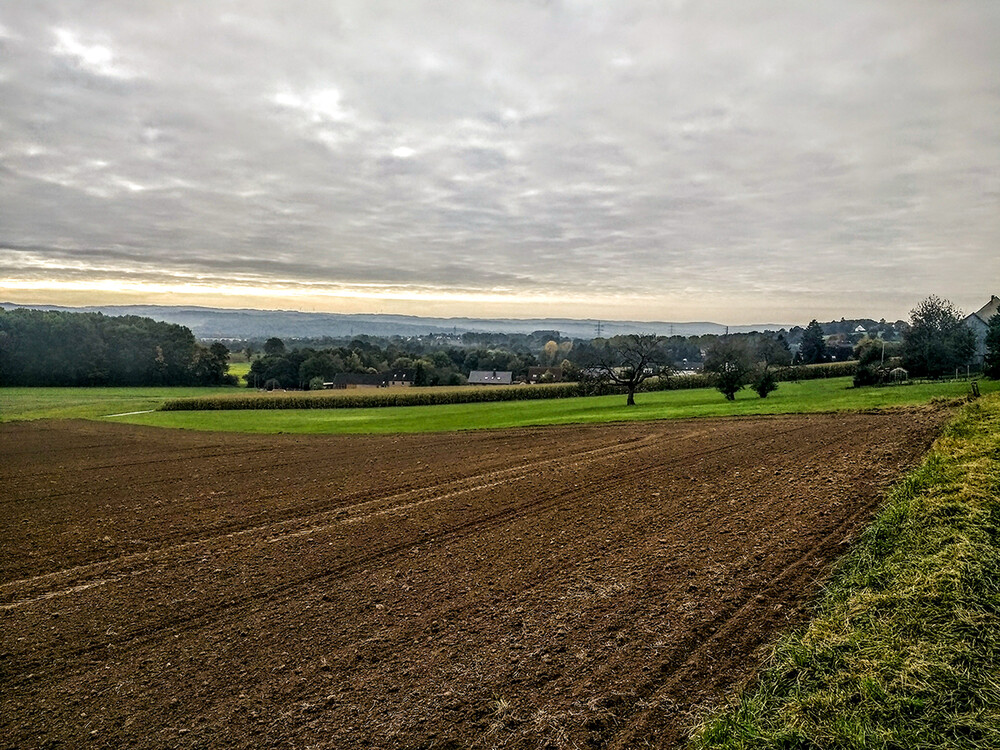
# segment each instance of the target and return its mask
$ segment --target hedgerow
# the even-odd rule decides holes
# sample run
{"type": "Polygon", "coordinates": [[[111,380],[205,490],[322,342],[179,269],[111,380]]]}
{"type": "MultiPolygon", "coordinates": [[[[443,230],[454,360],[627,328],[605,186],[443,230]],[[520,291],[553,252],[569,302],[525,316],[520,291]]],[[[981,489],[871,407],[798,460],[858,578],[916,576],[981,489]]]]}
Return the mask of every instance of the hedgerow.
{"type": "Polygon", "coordinates": [[[398,389],[383,389],[354,394],[336,394],[322,393],[314,395],[301,393],[264,394],[256,393],[237,396],[216,396],[169,400],[159,408],[163,411],[302,409],[333,409],[433,405],[563,398],[581,395],[579,383],[567,383],[541,386],[486,387],[454,391],[441,391],[418,388],[398,389]]]}
{"type": "Polygon", "coordinates": [[[793,366],[777,368],[775,372],[776,379],[780,381],[794,381],[852,376],[856,373],[858,361],[851,360],[847,361],[823,364],[793,366]]]}

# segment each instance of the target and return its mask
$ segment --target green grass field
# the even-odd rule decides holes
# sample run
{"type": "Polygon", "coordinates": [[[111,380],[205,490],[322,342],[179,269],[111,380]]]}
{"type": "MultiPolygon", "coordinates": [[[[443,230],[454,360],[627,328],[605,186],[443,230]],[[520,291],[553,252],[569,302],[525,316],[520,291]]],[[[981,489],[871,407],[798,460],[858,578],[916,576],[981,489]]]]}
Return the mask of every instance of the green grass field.
{"type": "MultiPolygon", "coordinates": [[[[747,390],[740,392],[735,402],[728,402],[713,388],[638,394],[636,407],[624,407],[624,395],[532,401],[357,409],[320,410],[160,412],[114,417],[114,421],[175,428],[261,433],[372,433],[421,432],[559,424],[646,420],[657,419],[878,409],[924,404],[935,398],[959,398],[970,390],[965,381],[858,389],[850,388],[850,377],[781,384],[780,389],[764,400],[747,390]]],[[[104,418],[108,415],[153,410],[167,399],[233,392],[237,389],[203,388],[0,388],[0,420],[52,418],[104,418]]],[[[982,392],[1000,391],[1000,382],[980,381],[982,392]]]]}
{"type": "Polygon", "coordinates": [[[92,419],[111,414],[154,409],[167,400],[174,398],[214,395],[224,391],[236,392],[237,388],[199,387],[166,387],[44,388],[9,387],[0,389],[0,421],[58,418],[81,418],[92,419]]]}
{"type": "MultiPolygon", "coordinates": [[[[159,412],[122,417],[118,421],[165,427],[259,433],[371,433],[422,432],[577,423],[593,423],[657,419],[878,409],[923,404],[934,398],[959,398],[967,394],[970,386],[964,382],[853,389],[849,377],[784,384],[765,400],[748,391],[739,393],[735,402],[727,402],[714,388],[638,394],[636,407],[625,407],[623,395],[531,401],[364,409],[213,412],[159,412]]],[[[1000,383],[983,381],[981,388],[986,392],[1000,389],[1000,383]]]]}
{"type": "Polygon", "coordinates": [[[250,362],[230,362],[229,365],[228,374],[234,375],[239,381],[239,385],[242,387],[246,387],[246,382],[243,378],[250,370],[250,362]]]}
{"type": "Polygon", "coordinates": [[[935,445],[922,466],[897,485],[886,506],[839,567],[811,624],[780,642],[759,681],[722,712],[706,720],[693,740],[690,750],[921,748],[927,750],[991,750],[1000,747],[1000,472],[1000,396],[993,395],[966,406],[935,445]]]}

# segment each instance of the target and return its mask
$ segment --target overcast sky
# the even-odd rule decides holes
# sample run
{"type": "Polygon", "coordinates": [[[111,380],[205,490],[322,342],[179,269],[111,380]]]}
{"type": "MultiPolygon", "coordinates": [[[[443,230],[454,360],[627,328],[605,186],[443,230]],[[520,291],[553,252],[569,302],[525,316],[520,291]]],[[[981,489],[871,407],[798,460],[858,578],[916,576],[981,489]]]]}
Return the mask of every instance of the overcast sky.
{"type": "Polygon", "coordinates": [[[612,2],[499,0],[495,2],[184,0],[4,0],[0,5],[0,298],[63,303],[153,302],[344,311],[792,323],[841,316],[904,317],[926,294],[937,293],[971,312],[1000,288],[1000,2],[976,2],[612,2]]]}

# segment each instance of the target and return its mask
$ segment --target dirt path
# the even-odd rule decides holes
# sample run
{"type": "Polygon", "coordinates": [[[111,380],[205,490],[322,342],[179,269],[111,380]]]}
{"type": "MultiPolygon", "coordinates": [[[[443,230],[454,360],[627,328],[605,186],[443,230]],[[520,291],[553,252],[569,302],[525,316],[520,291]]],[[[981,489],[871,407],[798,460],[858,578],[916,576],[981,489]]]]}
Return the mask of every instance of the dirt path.
{"type": "Polygon", "coordinates": [[[895,477],[923,454],[948,413],[926,412],[699,421],[379,437],[269,437],[186,433],[84,422],[0,424],[0,747],[314,747],[323,748],[606,747],[674,746],[694,707],[716,699],[756,665],[755,650],[803,616],[802,606],[895,477]]]}

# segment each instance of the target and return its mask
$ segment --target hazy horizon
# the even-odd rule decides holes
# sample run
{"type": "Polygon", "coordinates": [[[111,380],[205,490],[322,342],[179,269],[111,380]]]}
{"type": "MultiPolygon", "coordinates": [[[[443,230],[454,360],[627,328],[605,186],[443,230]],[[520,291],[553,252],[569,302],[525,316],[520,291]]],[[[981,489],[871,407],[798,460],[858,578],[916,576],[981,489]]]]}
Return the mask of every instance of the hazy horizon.
{"type": "MultiPolygon", "coordinates": [[[[776,329],[808,325],[808,320],[798,321],[758,320],[751,323],[738,323],[706,319],[609,318],[519,315],[503,316],[451,315],[424,315],[417,313],[361,312],[346,313],[338,311],[306,310],[291,308],[259,308],[244,306],[222,307],[214,305],[186,304],[161,304],[146,302],[67,305],[46,301],[27,301],[12,299],[0,299],[0,305],[38,309],[53,307],[73,310],[92,309],[110,309],[115,308],[130,309],[143,307],[230,312],[249,312],[267,314],[329,314],[333,315],[411,317],[424,320],[497,320],[512,321],[561,320],[583,323],[605,323],[609,324],[630,323],[675,324],[681,325],[696,324],[708,324],[742,329],[751,326],[770,326],[776,329]]],[[[893,323],[907,318],[888,318],[883,315],[839,316],[819,321],[830,322],[843,318],[848,320],[865,319],[878,321],[882,319],[893,323]]],[[[974,308],[966,312],[975,312],[974,308]]]]}
{"type": "Polygon", "coordinates": [[[991,298],[1000,279],[1000,5],[979,0],[904,2],[599,3],[580,0],[462,4],[365,2],[282,4],[276,2],[12,0],[0,6],[0,298],[57,305],[161,304],[444,317],[713,321],[734,325],[863,317],[902,319],[932,292],[971,313],[991,298]]]}

